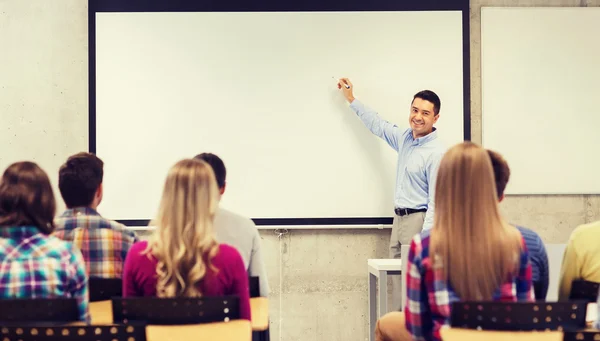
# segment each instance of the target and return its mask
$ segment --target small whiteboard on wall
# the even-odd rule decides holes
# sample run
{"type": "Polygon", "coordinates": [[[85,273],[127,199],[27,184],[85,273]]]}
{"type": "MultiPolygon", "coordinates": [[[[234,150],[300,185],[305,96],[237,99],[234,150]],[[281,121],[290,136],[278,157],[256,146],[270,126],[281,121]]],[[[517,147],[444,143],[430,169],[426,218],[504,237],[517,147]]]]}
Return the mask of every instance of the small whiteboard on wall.
{"type": "Polygon", "coordinates": [[[600,8],[482,8],[481,19],[482,111],[483,146],[500,152],[507,160],[511,169],[511,177],[506,194],[600,194],[600,181],[597,176],[599,167],[600,125],[600,8]]]}

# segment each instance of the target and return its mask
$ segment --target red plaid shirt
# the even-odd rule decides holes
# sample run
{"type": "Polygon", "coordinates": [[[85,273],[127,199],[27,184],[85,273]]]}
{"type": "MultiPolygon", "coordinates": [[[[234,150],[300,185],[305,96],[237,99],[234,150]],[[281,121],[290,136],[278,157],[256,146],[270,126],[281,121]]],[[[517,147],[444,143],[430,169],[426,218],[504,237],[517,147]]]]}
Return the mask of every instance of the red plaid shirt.
{"type": "MultiPolygon", "coordinates": [[[[410,247],[407,271],[407,300],[405,309],[406,327],[411,334],[414,341],[426,340],[441,341],[440,330],[442,326],[449,323],[451,303],[460,301],[460,299],[443,276],[441,269],[433,267],[429,252],[430,237],[428,231],[414,237],[410,247]]],[[[523,241],[523,250],[520,256],[520,262],[519,271],[517,275],[504,283],[498,288],[494,296],[494,300],[503,301],[534,301],[534,293],[532,283],[532,271],[527,250],[523,241]]]]}

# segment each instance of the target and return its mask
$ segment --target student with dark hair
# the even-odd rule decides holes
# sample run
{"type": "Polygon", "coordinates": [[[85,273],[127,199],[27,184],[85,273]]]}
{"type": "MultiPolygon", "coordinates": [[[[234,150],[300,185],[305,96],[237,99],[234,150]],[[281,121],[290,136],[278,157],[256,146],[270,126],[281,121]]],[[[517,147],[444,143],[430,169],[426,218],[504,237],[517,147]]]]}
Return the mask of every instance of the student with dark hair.
{"type": "MultiPolygon", "coordinates": [[[[549,285],[549,269],[547,253],[543,242],[541,238],[536,232],[521,226],[516,226],[521,233],[528,249],[530,260],[532,267],[532,278],[536,300],[545,300],[549,285]]],[[[498,152],[487,150],[491,160],[495,181],[498,198],[500,202],[504,199],[504,191],[509,180],[510,176],[510,168],[504,158],[498,152]]]]}
{"type": "MultiPolygon", "coordinates": [[[[268,280],[261,250],[261,239],[257,228],[252,220],[220,207],[217,212],[214,223],[214,229],[218,242],[229,244],[235,247],[240,253],[244,261],[249,276],[259,277],[260,296],[268,297],[269,289],[268,280]]],[[[211,153],[203,153],[195,156],[195,159],[202,160],[209,164],[214,171],[216,180],[219,190],[219,198],[224,194],[226,186],[226,168],[223,161],[216,155],[211,153]]]]}
{"type": "MultiPolygon", "coordinates": [[[[437,171],[443,155],[446,149],[438,137],[438,132],[434,126],[440,116],[441,102],[437,94],[429,90],[420,91],[414,95],[410,107],[410,113],[408,119],[409,128],[403,129],[383,119],[374,111],[355,98],[353,84],[346,78],[341,78],[338,83],[338,87],[343,93],[351,108],[371,132],[381,138],[398,153],[396,184],[394,196],[394,210],[395,214],[391,233],[389,254],[390,258],[400,258],[402,245],[408,246],[414,236],[432,227],[434,219],[434,196],[437,171]]],[[[397,275],[392,277],[393,288],[392,295],[394,307],[400,308],[401,282],[397,275]]]]}
{"type": "Polygon", "coordinates": [[[79,153],[72,156],[59,169],[59,188],[67,209],[62,215],[55,220],[56,229],[55,236],[67,241],[73,242],[82,252],[90,277],[101,278],[122,278],[124,260],[130,248],[137,240],[135,233],[126,229],[125,225],[103,218],[96,210],[103,198],[103,162],[93,154],[87,153],[79,153]]]}
{"type": "Polygon", "coordinates": [[[43,298],[66,297],[75,298],[78,302],[80,320],[88,321],[88,298],[87,279],[84,262],[80,251],[71,244],[49,235],[54,231],[53,220],[56,208],[53,191],[46,173],[33,162],[19,162],[13,164],[6,169],[0,181],[0,298],[43,298]]]}

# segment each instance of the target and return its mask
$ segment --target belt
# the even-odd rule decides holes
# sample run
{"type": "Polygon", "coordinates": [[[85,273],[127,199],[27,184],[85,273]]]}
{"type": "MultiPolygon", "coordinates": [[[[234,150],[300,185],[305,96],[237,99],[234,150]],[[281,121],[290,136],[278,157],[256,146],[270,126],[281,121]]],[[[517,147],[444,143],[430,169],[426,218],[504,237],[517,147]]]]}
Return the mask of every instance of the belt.
{"type": "Polygon", "coordinates": [[[401,208],[395,208],[394,211],[397,216],[403,216],[415,213],[421,212],[425,212],[428,210],[426,209],[419,209],[401,208]]]}

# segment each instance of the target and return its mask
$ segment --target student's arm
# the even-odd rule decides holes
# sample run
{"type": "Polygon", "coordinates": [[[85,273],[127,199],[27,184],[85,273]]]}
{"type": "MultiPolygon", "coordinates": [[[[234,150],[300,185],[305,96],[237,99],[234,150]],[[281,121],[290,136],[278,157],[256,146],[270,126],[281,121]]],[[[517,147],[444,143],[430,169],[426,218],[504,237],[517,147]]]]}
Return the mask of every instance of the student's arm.
{"type": "MultiPolygon", "coordinates": [[[[124,265],[122,281],[122,293],[123,297],[138,297],[143,296],[143,292],[139,291],[139,286],[136,282],[137,273],[139,266],[143,266],[143,260],[141,259],[140,252],[144,250],[146,243],[136,243],[130,248],[129,252],[126,256],[124,265]]],[[[142,257],[146,257],[145,255],[142,257]]]]}
{"type": "Polygon", "coordinates": [[[371,132],[384,140],[393,148],[397,151],[399,150],[398,141],[398,137],[401,133],[397,126],[381,118],[377,113],[377,112],[365,106],[353,96],[353,85],[348,79],[344,78],[338,86],[343,92],[347,100],[350,104],[350,108],[354,111],[364,124],[371,132]],[[350,88],[348,89],[345,87],[346,83],[350,88]]]}
{"type": "Polygon", "coordinates": [[[231,250],[228,263],[232,276],[233,283],[230,294],[238,296],[240,301],[240,318],[243,319],[251,320],[250,298],[249,289],[249,278],[242,258],[238,251],[232,247],[231,250]]]}
{"type": "Polygon", "coordinates": [[[406,328],[412,336],[412,340],[417,341],[427,340],[431,337],[432,325],[432,319],[428,301],[428,296],[421,260],[422,255],[421,246],[420,235],[416,235],[412,240],[408,256],[407,275],[406,273],[407,299],[405,309],[405,320],[406,328]]]}
{"type": "Polygon", "coordinates": [[[427,210],[424,221],[423,226],[423,230],[428,230],[432,228],[434,221],[435,199],[435,189],[436,185],[437,175],[443,154],[442,151],[431,156],[427,166],[426,172],[428,188],[428,197],[427,210]]]}
{"type": "Polygon", "coordinates": [[[516,278],[515,285],[516,283],[516,295],[517,301],[523,301],[527,302],[534,301],[535,297],[533,288],[532,275],[532,269],[528,251],[526,246],[523,241],[523,250],[520,255],[519,272],[516,278]]]}
{"type": "Polygon", "coordinates": [[[89,304],[88,281],[88,277],[86,273],[86,269],[84,260],[80,250],[75,247],[71,244],[71,245],[68,275],[68,290],[71,297],[76,299],[79,312],[79,320],[81,321],[90,322],[89,310],[88,309],[89,304]]]}
{"type": "Polygon", "coordinates": [[[255,233],[253,238],[252,247],[252,251],[250,257],[248,269],[248,275],[252,277],[258,277],[259,281],[260,297],[268,297],[269,291],[269,287],[265,264],[263,260],[261,248],[261,239],[257,229],[255,228],[255,233]]]}
{"type": "Polygon", "coordinates": [[[559,289],[559,301],[564,301],[568,300],[570,294],[572,282],[574,280],[581,278],[581,264],[577,254],[576,248],[573,236],[573,233],[570,239],[565,250],[561,268],[560,280],[559,289]]]}
{"type": "Polygon", "coordinates": [[[549,269],[548,258],[546,250],[542,240],[538,235],[539,251],[537,257],[538,261],[539,273],[538,290],[537,290],[539,298],[536,295],[536,299],[546,300],[547,293],[549,285],[549,269]]]}

